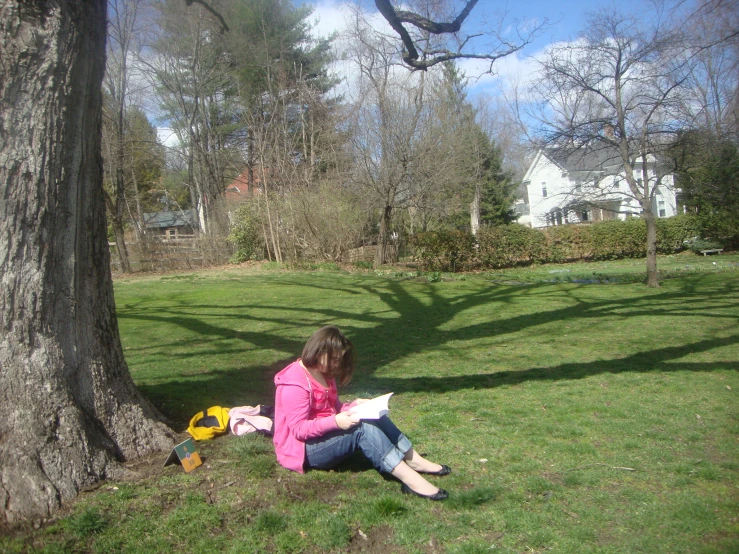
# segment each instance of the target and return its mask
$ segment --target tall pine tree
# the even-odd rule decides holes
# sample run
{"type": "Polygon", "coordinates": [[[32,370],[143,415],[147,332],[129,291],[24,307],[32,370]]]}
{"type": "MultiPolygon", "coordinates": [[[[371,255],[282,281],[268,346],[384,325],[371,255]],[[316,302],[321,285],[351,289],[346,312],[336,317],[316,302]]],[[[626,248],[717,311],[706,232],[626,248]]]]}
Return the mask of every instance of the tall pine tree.
{"type": "Polygon", "coordinates": [[[457,200],[460,208],[451,214],[452,226],[469,230],[475,235],[480,225],[498,225],[510,223],[516,219],[514,208],[516,187],[510,173],[503,170],[503,156],[500,149],[477,121],[478,113],[466,97],[466,78],[452,62],[443,64],[443,77],[437,92],[439,100],[438,111],[446,135],[447,151],[451,152],[456,161],[449,179],[451,197],[457,200]]]}

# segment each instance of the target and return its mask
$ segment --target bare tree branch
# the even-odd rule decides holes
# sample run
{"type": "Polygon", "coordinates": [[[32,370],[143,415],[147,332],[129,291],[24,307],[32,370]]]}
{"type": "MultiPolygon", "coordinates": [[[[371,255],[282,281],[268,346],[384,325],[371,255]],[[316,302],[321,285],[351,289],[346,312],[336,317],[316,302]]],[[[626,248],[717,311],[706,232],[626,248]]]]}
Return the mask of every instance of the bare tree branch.
{"type": "Polygon", "coordinates": [[[211,7],[208,3],[203,0],[185,0],[186,5],[190,6],[194,3],[200,4],[208,11],[220,21],[222,27],[221,32],[226,32],[230,30],[223,17],[220,13],[211,7]]]}
{"type": "MultiPolygon", "coordinates": [[[[396,12],[398,19],[402,22],[411,24],[418,28],[425,30],[433,34],[455,33],[460,31],[462,24],[476,4],[478,0],[470,0],[465,5],[461,12],[451,23],[447,22],[434,22],[416,13],[400,10],[396,12]]],[[[376,4],[384,3],[389,4],[389,0],[376,0],[376,4]]]]}
{"type": "Polygon", "coordinates": [[[498,36],[501,48],[489,53],[472,53],[463,51],[470,39],[479,35],[466,36],[461,40],[457,37],[460,46],[455,50],[444,48],[426,48],[419,46],[418,41],[411,36],[411,31],[403,24],[407,24],[427,35],[456,35],[461,29],[464,22],[479,0],[470,0],[466,1],[463,8],[452,21],[434,21],[417,13],[395,8],[390,0],[375,0],[375,5],[381,14],[401,39],[403,47],[402,59],[405,64],[414,69],[424,71],[433,66],[444,62],[459,59],[474,59],[489,60],[491,65],[488,71],[492,73],[492,63],[497,60],[521,49],[531,42],[533,38],[547,23],[539,25],[521,37],[519,42],[511,43],[503,40],[498,36]]]}

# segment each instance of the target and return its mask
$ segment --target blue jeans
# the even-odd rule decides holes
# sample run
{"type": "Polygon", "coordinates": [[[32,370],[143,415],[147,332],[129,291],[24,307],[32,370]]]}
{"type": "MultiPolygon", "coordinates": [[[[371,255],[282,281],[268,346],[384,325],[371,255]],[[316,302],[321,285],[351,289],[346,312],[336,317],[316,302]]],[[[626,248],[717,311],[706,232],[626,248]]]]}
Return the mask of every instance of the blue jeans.
{"type": "Polygon", "coordinates": [[[306,467],[317,469],[329,469],[335,466],[358,450],[362,451],[378,471],[389,473],[402,461],[405,455],[412,447],[410,442],[386,415],[377,420],[364,420],[354,427],[348,430],[338,430],[330,432],[323,436],[306,441],[306,467]]]}

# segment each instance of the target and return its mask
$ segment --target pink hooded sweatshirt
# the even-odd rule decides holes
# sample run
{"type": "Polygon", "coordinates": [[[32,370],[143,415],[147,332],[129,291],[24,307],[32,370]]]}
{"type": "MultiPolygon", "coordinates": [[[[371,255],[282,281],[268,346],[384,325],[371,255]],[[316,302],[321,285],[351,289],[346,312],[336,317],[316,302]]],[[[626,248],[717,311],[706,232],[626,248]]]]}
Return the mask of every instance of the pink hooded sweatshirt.
{"type": "MultiPolygon", "coordinates": [[[[316,419],[309,419],[313,401],[313,390],[306,369],[297,360],[278,373],[274,379],[276,387],[274,430],[273,440],[278,461],[283,467],[304,474],[305,452],[305,441],[309,439],[319,437],[331,431],[339,429],[333,416],[316,419]]],[[[341,403],[337,398],[336,413],[349,409],[354,403],[341,403]]]]}

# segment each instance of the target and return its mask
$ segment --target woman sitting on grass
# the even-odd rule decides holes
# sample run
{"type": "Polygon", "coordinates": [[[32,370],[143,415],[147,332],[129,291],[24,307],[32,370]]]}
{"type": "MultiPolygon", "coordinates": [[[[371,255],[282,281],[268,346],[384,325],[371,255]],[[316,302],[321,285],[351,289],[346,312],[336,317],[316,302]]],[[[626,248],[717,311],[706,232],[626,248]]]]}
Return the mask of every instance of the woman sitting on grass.
{"type": "Polygon", "coordinates": [[[442,476],[451,473],[450,467],[428,461],[416,452],[409,441],[386,415],[377,420],[361,420],[350,411],[353,406],[363,403],[367,399],[358,399],[350,403],[340,403],[335,380],[346,386],[351,379],[354,369],[354,347],[336,326],[326,326],[315,332],[306,343],[300,358],[278,373],[274,379],[276,387],[274,441],[278,462],[286,468],[301,473],[306,469],[330,469],[358,450],[362,451],[378,471],[389,473],[402,482],[402,492],[434,500],[445,500],[449,494],[427,481],[421,474],[442,476]]]}

